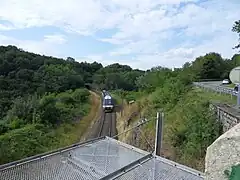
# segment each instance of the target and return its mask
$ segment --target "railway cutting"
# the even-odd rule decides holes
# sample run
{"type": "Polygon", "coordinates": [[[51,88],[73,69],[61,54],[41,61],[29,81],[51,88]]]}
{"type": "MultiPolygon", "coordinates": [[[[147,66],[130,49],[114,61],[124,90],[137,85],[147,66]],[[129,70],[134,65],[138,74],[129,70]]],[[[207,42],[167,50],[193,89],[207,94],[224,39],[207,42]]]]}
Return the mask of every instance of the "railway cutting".
{"type": "Polygon", "coordinates": [[[116,135],[116,116],[114,99],[113,98],[109,92],[105,90],[103,90],[102,93],[102,111],[101,116],[99,119],[94,125],[88,138],[87,139],[97,138],[98,137],[107,136],[111,137],[115,135],[116,135]]]}

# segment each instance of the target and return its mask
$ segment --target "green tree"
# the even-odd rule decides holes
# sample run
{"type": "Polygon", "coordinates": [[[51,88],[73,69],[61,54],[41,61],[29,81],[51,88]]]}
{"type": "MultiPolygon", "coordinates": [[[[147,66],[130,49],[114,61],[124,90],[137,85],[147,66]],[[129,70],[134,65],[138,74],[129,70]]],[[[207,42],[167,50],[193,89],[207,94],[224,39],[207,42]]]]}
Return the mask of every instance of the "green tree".
{"type": "MultiPolygon", "coordinates": [[[[239,37],[240,40],[240,20],[237,21],[236,20],[233,26],[232,31],[237,33],[239,37]]],[[[234,47],[235,48],[240,48],[240,43],[234,47]]]]}
{"type": "Polygon", "coordinates": [[[193,71],[199,79],[220,79],[222,75],[224,72],[224,61],[220,54],[216,53],[208,53],[204,56],[201,56],[197,58],[196,59],[192,64],[192,69],[193,71]]]}

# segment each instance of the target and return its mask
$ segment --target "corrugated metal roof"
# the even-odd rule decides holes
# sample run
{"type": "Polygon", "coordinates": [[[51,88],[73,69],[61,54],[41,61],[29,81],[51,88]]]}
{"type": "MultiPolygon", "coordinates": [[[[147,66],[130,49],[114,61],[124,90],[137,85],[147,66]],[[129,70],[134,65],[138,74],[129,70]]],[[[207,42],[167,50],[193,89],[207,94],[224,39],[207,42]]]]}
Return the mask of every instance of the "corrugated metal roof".
{"type": "Polygon", "coordinates": [[[155,179],[176,180],[199,180],[203,179],[202,173],[187,167],[157,156],[152,155],[152,154],[116,140],[108,137],[105,137],[85,143],[80,143],[73,146],[58,150],[54,152],[29,158],[23,160],[0,166],[0,179],[3,180],[60,180],[76,180],[113,179],[126,180],[133,179],[140,180],[138,179],[151,180],[155,179]]]}

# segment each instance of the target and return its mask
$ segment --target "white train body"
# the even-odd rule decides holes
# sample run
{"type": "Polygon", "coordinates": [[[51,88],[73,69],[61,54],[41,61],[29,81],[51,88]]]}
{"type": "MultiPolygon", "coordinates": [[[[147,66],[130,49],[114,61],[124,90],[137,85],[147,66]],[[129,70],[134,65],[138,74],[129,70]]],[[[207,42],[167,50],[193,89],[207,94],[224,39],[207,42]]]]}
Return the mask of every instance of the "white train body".
{"type": "Polygon", "coordinates": [[[114,106],[112,97],[108,94],[103,97],[103,102],[102,106],[105,112],[106,111],[112,111],[114,106]]]}

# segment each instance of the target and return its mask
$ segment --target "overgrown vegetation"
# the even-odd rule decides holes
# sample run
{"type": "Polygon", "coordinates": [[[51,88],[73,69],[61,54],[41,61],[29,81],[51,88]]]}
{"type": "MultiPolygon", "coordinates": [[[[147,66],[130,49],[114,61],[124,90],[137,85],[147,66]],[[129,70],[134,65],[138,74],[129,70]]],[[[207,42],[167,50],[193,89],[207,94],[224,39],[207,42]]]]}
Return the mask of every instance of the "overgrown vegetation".
{"type": "MultiPolygon", "coordinates": [[[[64,144],[62,143],[64,134],[70,132],[71,128],[84,116],[88,113],[90,108],[89,103],[89,92],[84,89],[76,89],[56,94],[54,93],[46,94],[40,98],[33,96],[29,96],[26,98],[17,98],[1,123],[0,149],[0,163],[16,160],[21,158],[50,150],[50,149],[59,147],[64,144]]],[[[67,143],[75,143],[71,141],[67,143]]]]}
{"type": "Polygon", "coordinates": [[[218,137],[222,134],[222,128],[220,123],[216,122],[216,118],[214,112],[209,110],[209,101],[207,98],[203,98],[201,92],[198,92],[194,89],[183,96],[173,109],[167,112],[166,117],[166,133],[165,140],[171,142],[171,146],[173,146],[175,150],[176,155],[175,157],[177,161],[195,168],[202,170],[204,170],[204,162],[206,150],[209,145],[218,137]]]}
{"type": "MultiPolygon", "coordinates": [[[[194,60],[195,61],[184,64],[183,68],[176,69],[172,71],[169,69],[161,67],[156,67],[147,72],[143,75],[137,78],[136,84],[138,87],[138,92],[115,92],[129,101],[134,99],[141,103],[142,113],[143,111],[148,118],[156,117],[156,111],[163,110],[165,114],[164,137],[164,146],[168,147],[165,149],[174,149],[174,154],[166,153],[169,158],[200,170],[204,170],[204,160],[207,147],[221,134],[221,126],[215,119],[214,113],[209,110],[209,103],[216,100],[226,103],[236,103],[236,98],[231,99],[230,96],[221,95],[210,92],[204,92],[201,90],[195,88],[191,85],[193,81],[200,81],[203,79],[210,79],[221,80],[227,78],[232,68],[240,65],[240,54],[236,54],[230,59],[223,59],[219,53],[209,53],[194,60]]],[[[155,122],[149,123],[145,130],[150,142],[152,137],[153,139],[155,122]]]]}
{"type": "Polygon", "coordinates": [[[79,127],[75,124],[81,124],[81,127],[88,128],[80,120],[87,115],[90,109],[89,93],[85,88],[86,85],[100,89],[112,89],[121,88],[125,90],[132,90],[136,88],[135,83],[136,77],[144,72],[139,70],[134,70],[130,67],[125,65],[113,64],[104,68],[100,63],[77,62],[69,56],[66,60],[49,57],[26,52],[14,46],[0,46],[0,140],[0,163],[3,163],[15,160],[51,149],[66,145],[73,143],[79,139],[71,132],[75,132],[74,127],[79,127]]]}
{"type": "MultiPolygon", "coordinates": [[[[199,169],[202,168],[202,160],[205,155],[206,147],[214,141],[220,134],[219,127],[208,107],[210,98],[217,96],[211,94],[203,96],[200,91],[196,91],[191,85],[193,81],[198,81],[202,79],[219,79],[228,78],[228,74],[232,68],[240,65],[240,54],[236,54],[230,59],[223,59],[220,54],[212,52],[197,58],[193,61],[184,64],[182,68],[173,70],[159,66],[146,71],[134,69],[126,65],[114,64],[104,67],[97,62],[91,63],[84,62],[80,63],[70,57],[65,60],[51,57],[37,55],[32,53],[25,52],[13,46],[0,46],[0,164],[49,150],[58,147],[72,143],[78,139],[71,133],[72,129],[78,121],[81,121],[82,117],[88,114],[90,108],[89,101],[89,92],[85,89],[85,85],[98,89],[103,89],[112,90],[120,103],[123,98],[128,101],[137,100],[145,116],[153,117],[160,108],[166,113],[166,118],[164,138],[165,144],[175,149],[176,155],[175,160],[199,169]],[[72,140],[65,141],[67,137],[72,140]]],[[[149,138],[152,138],[154,123],[149,123],[147,129],[149,138]]],[[[240,34],[238,21],[234,26],[233,31],[240,34]]]]}
{"type": "Polygon", "coordinates": [[[231,172],[227,170],[224,171],[224,173],[228,178],[228,180],[236,180],[240,179],[240,164],[238,164],[236,165],[231,167],[231,172]]]}

